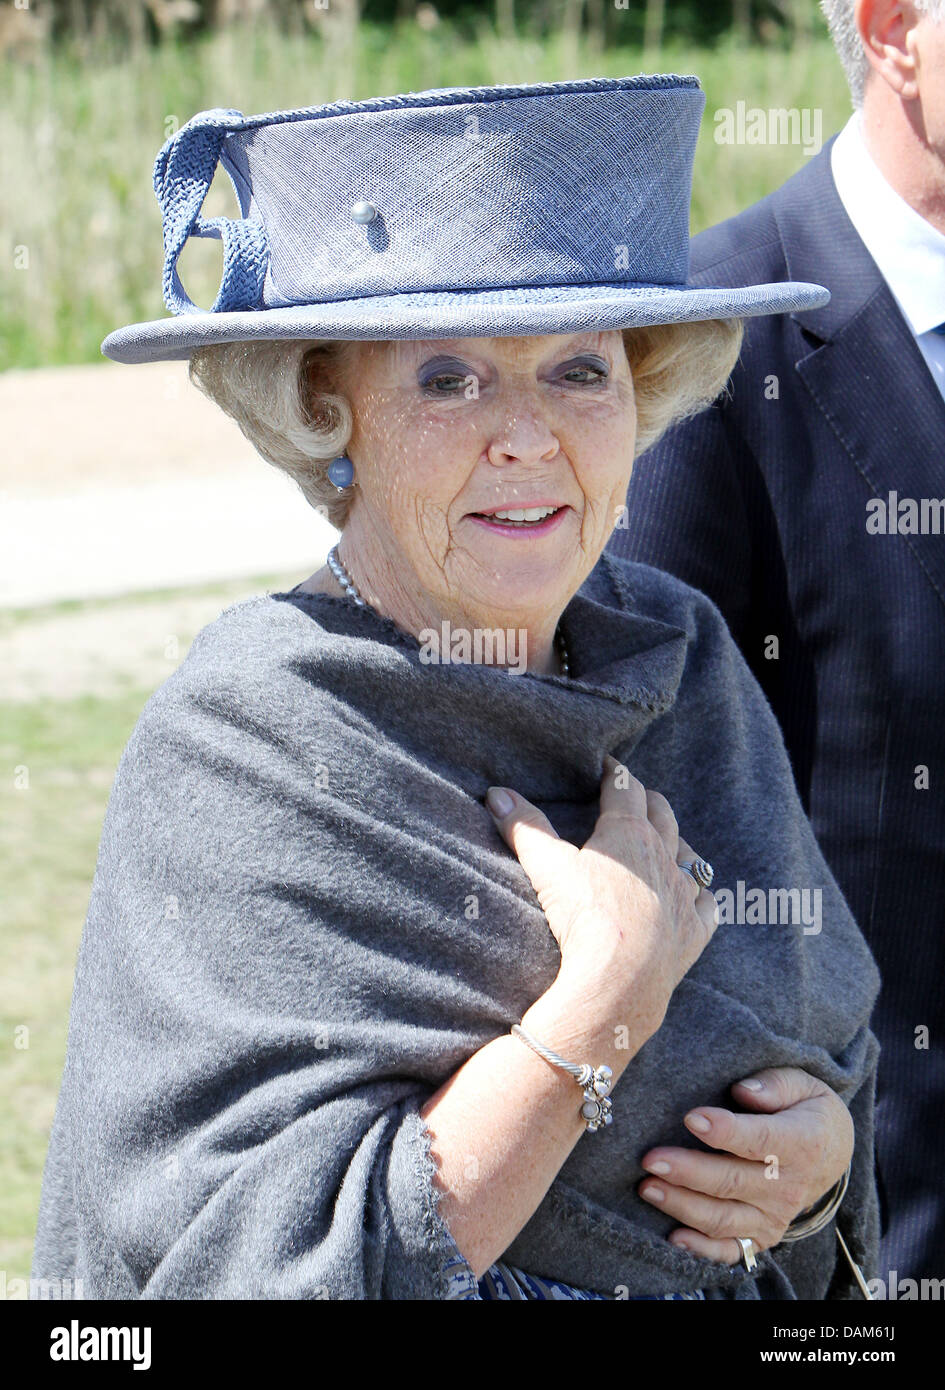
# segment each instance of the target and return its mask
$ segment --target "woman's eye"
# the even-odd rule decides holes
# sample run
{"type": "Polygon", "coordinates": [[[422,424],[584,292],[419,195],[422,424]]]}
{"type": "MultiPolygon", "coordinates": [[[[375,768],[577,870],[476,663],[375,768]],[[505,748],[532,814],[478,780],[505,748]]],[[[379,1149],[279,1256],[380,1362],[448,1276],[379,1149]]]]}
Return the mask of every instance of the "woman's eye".
{"type": "Polygon", "coordinates": [[[437,360],[431,360],[418,373],[419,383],[426,395],[455,396],[463,392],[472,376],[471,369],[461,361],[441,358],[437,360]]]}
{"type": "Polygon", "coordinates": [[[445,372],[436,375],[428,379],[423,383],[424,389],[433,394],[454,394],[466,384],[466,376],[457,373],[445,372]]]}
{"type": "Polygon", "coordinates": [[[595,384],[605,380],[609,374],[606,364],[593,362],[574,363],[563,371],[560,378],[578,384],[595,384]]]}

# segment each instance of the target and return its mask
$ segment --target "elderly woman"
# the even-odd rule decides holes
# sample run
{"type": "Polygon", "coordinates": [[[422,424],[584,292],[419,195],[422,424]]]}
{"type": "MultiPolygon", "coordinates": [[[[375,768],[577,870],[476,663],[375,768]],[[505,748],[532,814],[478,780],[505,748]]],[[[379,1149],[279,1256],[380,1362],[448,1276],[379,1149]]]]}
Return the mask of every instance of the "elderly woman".
{"type": "Polygon", "coordinates": [[[430,93],[251,118],[220,110],[194,118],[161,151],[154,176],[165,219],[165,297],[177,317],[113,333],[104,350],[125,362],[190,356],[192,376],[342,532],[327,564],[292,589],[237,604],[199,634],[181,668],[150,699],[123,754],[109,804],[76,977],[66,1066],[47,1162],[34,1261],[36,1278],[77,1280],[91,1298],[817,1298],[850,1296],[877,1240],[872,1150],[875,966],[805,820],[776,722],[713,604],[669,575],[605,556],[637,452],[722,390],[741,346],[741,316],[825,302],[826,291],[803,283],[703,291],[686,287],[688,186],[703,95],[694,77],[639,78],[430,93]],[[176,273],[176,259],[189,234],[222,236],[225,281],[210,312],[189,304],[176,273]],[[203,222],[199,210],[221,153],[240,196],[243,220],[203,222]],[[779,909],[741,921],[726,908],[746,891],[779,909]]]}

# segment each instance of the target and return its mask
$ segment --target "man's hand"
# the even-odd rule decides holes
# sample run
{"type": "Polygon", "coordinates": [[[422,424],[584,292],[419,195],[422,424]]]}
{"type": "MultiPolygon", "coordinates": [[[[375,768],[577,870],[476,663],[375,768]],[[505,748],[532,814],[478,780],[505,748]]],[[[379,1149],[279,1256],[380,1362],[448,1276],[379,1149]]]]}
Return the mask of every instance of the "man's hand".
{"type": "Polygon", "coordinates": [[[646,1152],[642,1165],[650,1175],[640,1185],[641,1196],[682,1223],[668,1239],[699,1256],[732,1265],[741,1260],[741,1250],[733,1237],[749,1237],[759,1251],[779,1243],[792,1219],[826,1194],[846,1171],[854,1149],[854,1127],[844,1102],[824,1083],[800,1069],[788,1067],[764,1070],[730,1088],[738,1106],[759,1113],[739,1114],[721,1108],[699,1107],[684,1118],[691,1133],[716,1153],[660,1146],[646,1152]]]}

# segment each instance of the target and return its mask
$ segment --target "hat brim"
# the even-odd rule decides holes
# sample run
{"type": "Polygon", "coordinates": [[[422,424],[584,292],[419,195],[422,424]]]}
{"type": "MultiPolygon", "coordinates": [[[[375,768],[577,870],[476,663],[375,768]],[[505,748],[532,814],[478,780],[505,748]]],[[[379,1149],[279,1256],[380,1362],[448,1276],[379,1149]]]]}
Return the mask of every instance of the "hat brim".
{"type": "Polygon", "coordinates": [[[698,287],[628,284],[404,293],[252,311],[220,313],[196,312],[125,327],[110,334],[101,345],[104,356],[125,363],[186,359],[199,347],[228,342],[301,339],[396,340],[566,334],[660,324],[797,312],[824,306],[830,299],[829,290],[815,283],[786,281],[742,287],[698,287]]]}

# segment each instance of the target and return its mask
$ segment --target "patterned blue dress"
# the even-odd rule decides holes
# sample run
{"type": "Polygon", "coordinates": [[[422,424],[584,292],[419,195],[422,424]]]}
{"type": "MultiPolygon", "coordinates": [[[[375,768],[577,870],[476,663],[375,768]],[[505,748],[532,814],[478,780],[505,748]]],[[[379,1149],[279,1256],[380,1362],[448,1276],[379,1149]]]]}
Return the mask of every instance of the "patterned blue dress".
{"type": "MultiPolygon", "coordinates": [[[[611,1296],[595,1291],[578,1288],[562,1282],[527,1273],[515,1267],[500,1262],[494,1263],[478,1281],[474,1273],[452,1240],[449,1240],[450,1254],[446,1264],[450,1274],[449,1291],[446,1296],[450,1300],[508,1301],[527,1300],[606,1300],[611,1296]]],[[[705,1301],[704,1293],[700,1290],[695,1292],[652,1296],[638,1296],[628,1301],[659,1301],[694,1300],[705,1301]]]]}

